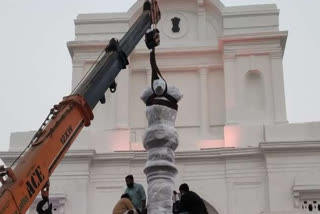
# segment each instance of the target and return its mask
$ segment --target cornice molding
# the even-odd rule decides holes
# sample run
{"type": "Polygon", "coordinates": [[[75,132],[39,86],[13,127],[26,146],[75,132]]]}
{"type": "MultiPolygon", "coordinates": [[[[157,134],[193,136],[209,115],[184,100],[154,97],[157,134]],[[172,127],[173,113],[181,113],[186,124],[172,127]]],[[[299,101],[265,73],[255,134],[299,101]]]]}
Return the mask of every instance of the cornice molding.
{"type": "MultiPolygon", "coordinates": [[[[274,32],[254,33],[248,34],[226,35],[219,38],[219,49],[224,51],[224,55],[233,54],[245,54],[250,55],[255,54],[253,55],[262,54],[270,54],[273,56],[282,57],[285,49],[288,33],[287,31],[279,31],[278,32],[274,32]],[[245,44],[243,49],[238,49],[240,48],[236,46],[233,50],[232,45],[232,43],[239,42],[250,42],[262,40],[266,41],[271,41],[277,39],[281,40],[280,41],[280,47],[270,47],[264,46],[251,48],[247,48],[246,49],[245,44]],[[226,47],[225,46],[226,44],[230,44],[230,46],[226,47]]],[[[265,43],[266,45],[270,43],[271,44],[270,42],[269,43],[265,43]]]]}
{"type": "Polygon", "coordinates": [[[272,59],[282,59],[283,55],[281,52],[273,52],[270,54],[271,58],[272,59]]]}
{"type": "Polygon", "coordinates": [[[268,10],[260,11],[253,10],[249,11],[224,11],[222,15],[224,18],[240,16],[248,16],[265,15],[279,15],[280,11],[281,10],[268,10]]]}
{"type": "Polygon", "coordinates": [[[98,41],[91,40],[93,41],[71,41],[67,42],[67,46],[70,56],[73,57],[74,55],[74,49],[78,48],[85,49],[91,49],[93,48],[98,49],[102,49],[106,47],[108,43],[108,40],[100,41],[96,40],[98,41]]]}
{"type": "MultiPolygon", "coordinates": [[[[218,149],[210,149],[195,151],[181,151],[175,152],[176,160],[193,159],[200,159],[234,157],[244,156],[244,157],[261,155],[260,149],[256,148],[222,148],[218,149]]],[[[133,161],[146,160],[147,156],[147,152],[133,152],[129,151],[127,152],[115,152],[111,153],[97,154],[93,159],[93,161],[118,160],[121,161],[133,161]]]]}
{"type": "MultiPolygon", "coordinates": [[[[171,70],[178,71],[196,71],[200,68],[198,67],[205,67],[209,69],[210,70],[223,70],[224,66],[221,64],[205,64],[183,65],[174,66],[168,65],[163,65],[159,64],[160,68],[161,66],[161,71],[173,71],[171,70]]],[[[145,71],[146,69],[146,67],[142,65],[140,66],[133,66],[129,67],[132,72],[138,72],[145,71]]]]}
{"type": "MultiPolygon", "coordinates": [[[[261,153],[259,148],[233,148],[232,147],[228,148],[208,149],[194,151],[180,151],[176,152],[176,159],[197,159],[218,158],[225,157],[252,156],[260,155],[261,153]]],[[[146,152],[142,151],[134,152],[130,151],[126,152],[126,151],[98,154],[93,150],[70,150],[66,155],[62,161],[66,161],[84,159],[96,161],[109,160],[121,160],[125,161],[136,160],[146,160],[147,156],[146,152]]],[[[1,158],[6,161],[13,160],[21,153],[17,152],[0,152],[1,158]]]]}
{"type": "MultiPolygon", "coordinates": [[[[109,18],[91,19],[86,19],[74,20],[75,25],[88,24],[105,24],[112,23],[121,24],[119,23],[129,24],[130,19],[128,18],[130,17],[123,16],[125,17],[117,18],[109,18]]],[[[126,15],[125,12],[124,15],[126,15]]]]}
{"type": "Polygon", "coordinates": [[[275,152],[294,151],[316,151],[320,152],[320,141],[277,141],[273,142],[264,142],[260,143],[259,148],[264,152],[275,152]]]}
{"type": "MultiPolygon", "coordinates": [[[[208,46],[208,44],[202,44],[196,43],[189,46],[180,47],[168,46],[166,47],[164,46],[157,48],[157,53],[158,55],[165,54],[174,54],[195,53],[221,53],[221,49],[215,46],[208,46]]],[[[89,40],[85,41],[71,41],[67,42],[67,46],[70,54],[73,58],[74,53],[74,49],[102,49],[106,47],[109,41],[107,40],[89,40]]],[[[146,48],[145,47],[137,46],[130,55],[149,55],[150,51],[146,48]]]]}
{"type": "MultiPolygon", "coordinates": [[[[255,156],[261,156],[265,153],[271,152],[278,153],[311,151],[320,152],[320,141],[295,141],[293,142],[264,142],[260,143],[259,147],[245,148],[234,148],[232,147],[228,148],[206,149],[195,151],[180,151],[176,152],[176,160],[191,160],[223,158],[233,158],[255,156]]],[[[63,162],[84,160],[90,162],[97,162],[109,160],[122,162],[135,161],[144,161],[147,157],[147,153],[143,151],[123,151],[99,154],[92,150],[70,150],[66,155],[63,160],[63,162]]],[[[0,152],[0,157],[9,165],[21,152],[0,152]]]]}
{"type": "MultiPolygon", "coordinates": [[[[166,54],[174,54],[195,53],[193,54],[202,53],[221,53],[221,50],[217,47],[212,46],[212,47],[202,44],[193,44],[195,45],[180,47],[173,47],[175,46],[169,47],[161,47],[157,48],[157,55],[166,54]]],[[[137,55],[149,55],[150,51],[145,48],[141,48],[137,47],[132,53],[132,54],[137,55]]]]}
{"type": "Polygon", "coordinates": [[[237,6],[225,7],[222,13],[222,16],[225,17],[241,16],[260,15],[279,15],[280,11],[275,4],[266,4],[262,5],[255,5],[237,6]]]}
{"type": "MultiPolygon", "coordinates": [[[[95,156],[96,152],[93,150],[70,150],[65,156],[63,159],[63,161],[71,161],[78,160],[76,161],[83,160],[89,161],[95,156]]],[[[13,151],[15,152],[10,151],[8,152],[0,152],[0,156],[3,161],[8,165],[12,163],[20,154],[22,152],[18,151],[13,151]]]]}
{"type": "Polygon", "coordinates": [[[265,32],[257,33],[241,34],[229,35],[225,35],[219,38],[220,42],[224,43],[242,41],[259,40],[274,39],[278,39],[276,38],[282,39],[286,39],[288,35],[288,31],[278,31],[274,32],[265,32]]]}

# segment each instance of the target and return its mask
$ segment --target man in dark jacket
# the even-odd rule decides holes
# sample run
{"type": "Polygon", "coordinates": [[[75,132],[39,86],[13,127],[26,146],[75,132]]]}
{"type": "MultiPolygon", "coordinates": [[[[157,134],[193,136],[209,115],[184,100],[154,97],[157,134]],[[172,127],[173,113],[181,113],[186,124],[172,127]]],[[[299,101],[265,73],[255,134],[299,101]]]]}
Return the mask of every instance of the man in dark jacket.
{"type": "Polygon", "coordinates": [[[180,213],[187,212],[191,214],[208,214],[207,210],[203,201],[196,193],[189,190],[189,186],[186,184],[182,184],[181,186],[180,184],[179,190],[181,194],[180,208],[179,210],[180,213]]]}

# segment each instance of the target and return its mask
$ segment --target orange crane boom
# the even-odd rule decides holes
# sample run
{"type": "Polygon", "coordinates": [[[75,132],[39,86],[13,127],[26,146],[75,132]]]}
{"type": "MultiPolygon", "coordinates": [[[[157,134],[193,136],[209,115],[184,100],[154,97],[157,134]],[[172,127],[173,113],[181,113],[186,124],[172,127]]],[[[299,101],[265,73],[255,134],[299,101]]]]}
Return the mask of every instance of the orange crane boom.
{"type": "Polygon", "coordinates": [[[143,13],[119,42],[113,39],[109,43],[102,57],[92,70],[71,94],[63,99],[59,104],[54,106],[45,122],[33,138],[28,148],[15,165],[14,169],[10,168],[0,167],[0,181],[2,185],[0,188],[0,214],[22,214],[26,213],[38,194],[45,186],[54,171],[84,126],[89,126],[93,116],[92,110],[98,102],[104,103],[105,99],[104,95],[107,90],[113,84],[115,79],[118,74],[128,63],[127,58],[146,32],[151,28],[152,24],[156,24],[160,18],[160,14],[156,0],[150,2],[146,0],[143,13]]]}

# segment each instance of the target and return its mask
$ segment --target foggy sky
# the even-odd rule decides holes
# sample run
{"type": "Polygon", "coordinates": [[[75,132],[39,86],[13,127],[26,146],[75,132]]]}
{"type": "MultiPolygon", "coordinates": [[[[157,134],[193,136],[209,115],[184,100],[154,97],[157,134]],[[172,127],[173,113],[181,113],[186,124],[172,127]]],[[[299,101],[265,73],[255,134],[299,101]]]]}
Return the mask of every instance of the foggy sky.
{"type": "MultiPolygon", "coordinates": [[[[1,74],[0,85],[0,116],[1,120],[0,127],[0,151],[8,149],[9,138],[10,132],[37,130],[52,106],[60,101],[62,97],[70,93],[72,68],[69,54],[65,43],[74,39],[74,25],[73,21],[79,13],[114,12],[125,12],[136,0],[123,0],[119,1],[109,0],[57,0],[53,1],[37,0],[0,0],[0,70],[1,74]]],[[[280,30],[289,30],[289,34],[284,59],[284,71],[287,113],[289,122],[320,121],[320,103],[318,96],[320,85],[318,84],[320,73],[318,66],[320,42],[320,34],[319,25],[320,15],[318,11],[320,4],[320,0],[222,0],[226,6],[236,5],[272,3],[277,3],[280,10],[280,30]]]]}

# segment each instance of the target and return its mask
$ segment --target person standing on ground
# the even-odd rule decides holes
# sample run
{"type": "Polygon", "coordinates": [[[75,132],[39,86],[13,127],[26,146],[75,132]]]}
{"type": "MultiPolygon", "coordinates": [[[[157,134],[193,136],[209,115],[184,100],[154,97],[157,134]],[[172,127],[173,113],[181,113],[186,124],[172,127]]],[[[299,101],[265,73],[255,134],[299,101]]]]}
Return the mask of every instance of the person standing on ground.
{"type": "Polygon", "coordinates": [[[127,194],[123,194],[121,197],[121,198],[117,203],[114,208],[112,214],[137,214],[136,210],[135,210],[133,205],[131,201],[130,200],[130,196],[127,194]]]}
{"type": "Polygon", "coordinates": [[[208,214],[207,210],[203,201],[195,192],[189,190],[189,186],[185,183],[180,185],[179,190],[181,194],[181,197],[179,211],[178,213],[183,213],[187,211],[188,213],[193,214],[208,214]]]}
{"type": "Polygon", "coordinates": [[[127,187],[125,191],[130,197],[133,204],[137,210],[137,211],[141,213],[145,212],[146,204],[146,198],[145,191],[142,185],[134,182],[134,178],[133,175],[127,175],[125,179],[127,187]]]}

